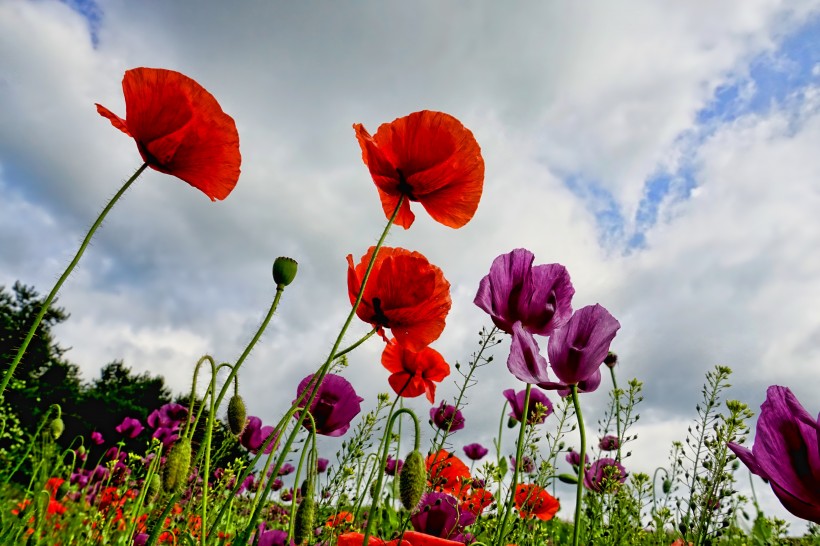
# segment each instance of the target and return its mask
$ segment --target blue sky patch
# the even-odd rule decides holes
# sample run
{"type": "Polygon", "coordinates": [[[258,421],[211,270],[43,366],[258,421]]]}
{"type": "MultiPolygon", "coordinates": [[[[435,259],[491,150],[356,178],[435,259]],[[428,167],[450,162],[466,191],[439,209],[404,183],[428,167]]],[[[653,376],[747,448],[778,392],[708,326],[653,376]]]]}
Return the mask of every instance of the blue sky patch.
{"type": "Polygon", "coordinates": [[[93,0],[60,0],[65,4],[84,17],[87,21],[92,44],[96,48],[99,43],[99,30],[102,22],[103,12],[99,5],[93,0]]]}

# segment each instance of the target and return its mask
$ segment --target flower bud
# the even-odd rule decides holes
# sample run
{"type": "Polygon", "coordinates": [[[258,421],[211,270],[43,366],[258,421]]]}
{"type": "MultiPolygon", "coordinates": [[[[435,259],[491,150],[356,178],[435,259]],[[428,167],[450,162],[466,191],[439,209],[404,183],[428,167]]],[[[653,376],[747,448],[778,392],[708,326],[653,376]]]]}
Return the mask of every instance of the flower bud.
{"type": "Polygon", "coordinates": [[[61,436],[65,428],[63,420],[59,416],[51,421],[50,426],[50,432],[53,439],[56,440],[61,436]]]}
{"type": "Polygon", "coordinates": [[[298,263],[293,259],[286,257],[279,257],[274,261],[273,268],[273,277],[277,286],[288,286],[294,279],[297,273],[298,263]]]}
{"type": "Polygon", "coordinates": [[[70,482],[66,480],[61,483],[56,492],[55,496],[55,500],[60,501],[63,499],[68,492],[70,488],[70,482]]]}
{"type": "Polygon", "coordinates": [[[304,498],[298,507],[295,515],[294,536],[294,540],[297,545],[302,543],[309,538],[313,536],[313,532],[315,516],[315,503],[312,495],[304,498]]]}
{"type": "Polygon", "coordinates": [[[578,479],[577,475],[567,474],[561,474],[557,476],[560,481],[567,484],[576,484],[578,483],[578,479]]]}
{"type": "Polygon", "coordinates": [[[673,485],[671,480],[667,478],[663,481],[662,485],[662,489],[663,493],[667,495],[671,492],[672,488],[672,484],[673,485]]]}
{"type": "Polygon", "coordinates": [[[231,397],[228,406],[227,416],[229,428],[232,434],[236,436],[240,436],[246,425],[246,408],[242,397],[237,394],[231,397]]]}
{"type": "Polygon", "coordinates": [[[425,489],[427,480],[427,473],[423,456],[418,450],[414,450],[406,457],[404,465],[399,475],[399,494],[402,504],[407,510],[411,510],[417,506],[425,489]]]}
{"type": "Polygon", "coordinates": [[[609,351],[606,357],[605,358],[603,363],[610,368],[614,368],[616,366],[618,359],[617,354],[613,352],[609,351]]]}
{"type": "Polygon", "coordinates": [[[186,437],[182,437],[173,446],[168,454],[163,472],[163,485],[166,492],[173,493],[180,491],[187,482],[191,459],[192,450],[190,439],[186,437]]]}

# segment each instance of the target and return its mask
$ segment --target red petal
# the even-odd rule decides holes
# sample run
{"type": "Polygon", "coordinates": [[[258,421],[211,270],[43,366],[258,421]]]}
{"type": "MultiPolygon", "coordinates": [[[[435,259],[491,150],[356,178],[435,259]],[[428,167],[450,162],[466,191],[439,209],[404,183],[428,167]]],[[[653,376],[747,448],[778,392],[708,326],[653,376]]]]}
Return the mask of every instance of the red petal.
{"type": "Polygon", "coordinates": [[[104,117],[110,120],[110,121],[114,127],[120,130],[129,136],[132,136],[128,129],[126,121],[115,114],[103,106],[97,103],[95,103],[96,108],[98,113],[104,117]]]}

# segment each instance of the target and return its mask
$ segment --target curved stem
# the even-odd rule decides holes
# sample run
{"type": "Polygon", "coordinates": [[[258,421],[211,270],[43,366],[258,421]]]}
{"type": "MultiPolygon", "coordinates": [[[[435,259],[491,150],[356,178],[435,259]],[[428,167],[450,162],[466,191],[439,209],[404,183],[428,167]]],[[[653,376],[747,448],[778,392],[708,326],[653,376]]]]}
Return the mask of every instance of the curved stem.
{"type": "Polygon", "coordinates": [[[350,346],[345,349],[338,352],[333,358],[336,359],[350,352],[359,346],[366,341],[375,334],[378,330],[377,328],[373,328],[369,333],[364,336],[359,340],[350,346]]]}
{"type": "Polygon", "coordinates": [[[92,225],[74,257],[45,300],[38,314],[34,320],[11,365],[7,371],[0,386],[0,401],[2,401],[5,390],[16,368],[20,362],[30,342],[33,338],[38,327],[58,292],[81,258],[94,234],[101,224],[108,213],[125,192],[148,166],[145,162],[124,184],[116,194],[110,200],[92,225]]]}
{"type": "Polygon", "coordinates": [[[528,408],[531,390],[532,385],[528,383],[526,386],[524,406],[522,412],[522,418],[519,424],[520,426],[519,435],[517,443],[516,458],[508,500],[505,506],[504,516],[498,530],[497,544],[501,544],[506,534],[506,526],[514,500],[519,472],[522,462],[523,446],[525,438],[525,433],[528,422],[528,408]]]}
{"type": "Polygon", "coordinates": [[[613,391],[615,404],[616,424],[618,443],[616,458],[617,462],[621,462],[621,447],[623,440],[621,437],[620,393],[619,389],[618,389],[614,367],[609,368],[613,386],[613,391]]]}
{"type": "Polygon", "coordinates": [[[578,396],[578,389],[576,383],[571,386],[571,395],[579,427],[579,431],[581,439],[580,459],[576,497],[576,502],[572,546],[578,546],[579,542],[579,535],[581,520],[581,511],[583,492],[583,483],[585,468],[586,443],[585,428],[578,396]]]}

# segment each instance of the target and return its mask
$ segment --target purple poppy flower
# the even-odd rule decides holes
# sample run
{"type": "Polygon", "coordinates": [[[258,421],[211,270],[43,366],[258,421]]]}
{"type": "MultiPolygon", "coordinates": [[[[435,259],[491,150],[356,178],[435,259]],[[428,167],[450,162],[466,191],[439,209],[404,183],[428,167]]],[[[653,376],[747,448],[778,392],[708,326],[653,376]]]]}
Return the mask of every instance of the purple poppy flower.
{"type": "Polygon", "coordinates": [[[518,379],[526,383],[535,384],[545,383],[549,381],[548,366],[546,359],[541,355],[539,347],[533,335],[525,330],[519,321],[512,326],[512,339],[507,364],[509,371],[518,379]]]}
{"type": "Polygon", "coordinates": [[[467,445],[463,448],[465,455],[470,459],[474,461],[478,461],[488,454],[488,449],[478,443],[473,443],[467,445]]]}
{"type": "Polygon", "coordinates": [[[295,467],[292,464],[288,463],[284,463],[279,470],[278,475],[279,476],[285,476],[295,471],[295,467]]]}
{"type": "Polygon", "coordinates": [[[282,480],[279,478],[275,478],[271,486],[271,490],[274,491],[278,491],[282,488],[284,484],[282,480]]]}
{"type": "MultiPolygon", "coordinates": [[[[576,467],[580,464],[580,455],[576,450],[571,450],[566,457],[566,461],[573,466],[576,467]]],[[[585,454],[584,459],[585,465],[589,465],[589,456],[585,454]]]]}
{"type": "MultiPolygon", "coordinates": [[[[529,425],[533,425],[542,424],[546,419],[546,417],[553,413],[553,406],[546,395],[537,388],[530,389],[530,397],[528,407],[528,417],[527,421],[529,425]],[[541,413],[540,418],[536,420],[536,404],[539,404],[545,408],[541,413]]],[[[526,390],[521,390],[516,393],[514,389],[503,390],[503,394],[510,404],[512,410],[509,416],[517,421],[522,421],[523,415],[523,408],[526,397],[526,390]]]]}
{"type": "MultiPolygon", "coordinates": [[[[520,470],[527,474],[531,474],[536,471],[535,464],[532,458],[526,455],[522,459],[520,470]]],[[[514,456],[510,455],[511,468],[515,468],[516,463],[516,459],[514,456]]]]}
{"type": "Polygon", "coordinates": [[[258,530],[259,536],[258,546],[286,546],[296,544],[292,541],[288,542],[288,532],[281,530],[265,530],[266,526],[264,522],[259,524],[258,530]]]}
{"type": "Polygon", "coordinates": [[[149,536],[147,533],[136,533],[133,539],[133,546],[144,546],[148,543],[149,536]]]}
{"type": "Polygon", "coordinates": [[[143,425],[136,419],[129,417],[125,417],[121,424],[114,428],[116,431],[126,437],[131,438],[136,438],[144,429],[143,425]]]}
{"type": "Polygon", "coordinates": [[[400,459],[393,459],[392,455],[388,455],[385,464],[385,472],[387,475],[394,476],[400,472],[404,464],[404,461],[400,459]]]}
{"type": "Polygon", "coordinates": [[[612,451],[617,450],[620,446],[620,442],[618,437],[613,435],[606,435],[599,441],[599,448],[604,451],[612,451]]]}
{"type": "Polygon", "coordinates": [[[616,480],[622,484],[626,480],[627,474],[624,467],[614,459],[608,458],[601,458],[592,463],[585,473],[583,483],[586,488],[596,492],[602,492],[604,488],[604,480],[616,480]]]}
{"type": "Polygon", "coordinates": [[[177,426],[187,418],[188,414],[188,409],[183,405],[175,403],[168,403],[150,413],[146,420],[148,425],[152,428],[165,427],[172,428],[176,425],[177,426]]]}
{"type": "Polygon", "coordinates": [[[820,524],[820,415],[816,421],[805,409],[787,387],[770,385],[758,419],[754,443],[751,450],[734,443],[727,445],[749,469],[753,473],[768,481],[773,491],[786,509],[795,516],[820,524]]]}
{"type": "Polygon", "coordinates": [[[436,492],[428,492],[423,495],[415,512],[411,517],[411,523],[415,531],[434,536],[448,539],[462,532],[464,528],[475,522],[476,516],[468,510],[460,510],[458,500],[449,494],[436,492]]]}
{"type": "MultiPolygon", "coordinates": [[[[600,386],[601,380],[601,372],[599,368],[591,376],[577,384],[577,389],[579,393],[594,392],[600,386]]],[[[561,398],[565,398],[571,394],[571,390],[568,386],[561,383],[554,383],[551,382],[547,383],[539,384],[540,387],[547,389],[555,389],[561,398]]]]}
{"type": "Polygon", "coordinates": [[[317,458],[317,472],[319,473],[323,473],[326,471],[329,464],[329,460],[325,458],[317,458]]]}
{"type": "Polygon", "coordinates": [[[461,411],[454,406],[448,404],[443,400],[438,407],[431,408],[430,413],[431,419],[436,427],[442,430],[448,430],[448,426],[450,433],[463,429],[465,425],[465,421],[461,411]]]}
{"type": "MultiPolygon", "coordinates": [[[[619,322],[603,307],[597,304],[593,306],[587,306],[575,312],[566,325],[552,333],[548,343],[548,353],[551,365],[560,383],[539,383],[540,387],[547,389],[565,388],[586,381],[594,382],[596,371],[600,382],[600,367],[608,353],[610,345],[620,327],[619,322]]],[[[587,392],[592,391],[591,384],[586,384],[587,392]]]]}
{"type": "MultiPolygon", "coordinates": [[[[316,433],[333,437],[337,437],[346,433],[353,418],[360,413],[363,399],[357,395],[352,385],[341,376],[333,374],[327,374],[322,381],[317,394],[309,410],[315,422],[316,428],[316,433]]],[[[313,377],[312,373],[301,381],[297,389],[297,396],[301,395],[313,377]]],[[[302,425],[310,431],[311,423],[310,419],[305,419],[302,425]]],[[[305,400],[299,405],[304,408],[305,400]]]]}
{"type": "Polygon", "coordinates": [[[161,426],[152,433],[152,438],[158,439],[163,445],[166,448],[170,447],[178,438],[178,427],[169,428],[167,427],[161,426]]]}
{"type": "Polygon", "coordinates": [[[546,336],[569,319],[572,312],[571,301],[574,291],[566,268],[559,264],[538,265],[533,267],[534,255],[528,250],[520,248],[495,258],[488,274],[480,282],[474,303],[490,315],[494,323],[503,331],[512,334],[514,324],[519,322],[524,330],[531,333],[546,336]]]}
{"type": "Polygon", "coordinates": [[[105,458],[110,459],[116,459],[121,461],[127,459],[128,456],[126,452],[121,449],[117,446],[113,446],[107,450],[105,454],[105,458]]]}
{"type": "MultiPolygon", "coordinates": [[[[273,431],[275,427],[269,426],[262,427],[262,422],[260,418],[253,416],[247,417],[247,423],[240,436],[239,440],[240,444],[252,453],[256,454],[273,431]]],[[[271,452],[279,441],[275,439],[269,443],[264,452],[266,454],[272,453],[271,452]]]]}
{"type": "Polygon", "coordinates": [[[95,432],[92,432],[90,437],[91,441],[92,442],[96,445],[101,445],[104,443],[104,439],[101,433],[97,431],[93,431],[95,432]]]}

